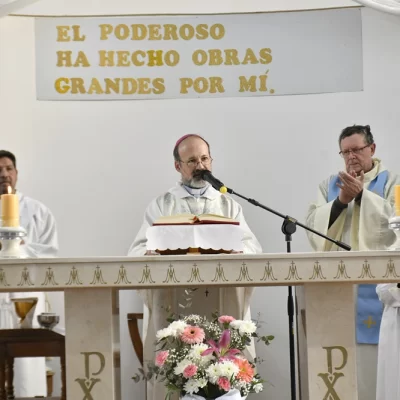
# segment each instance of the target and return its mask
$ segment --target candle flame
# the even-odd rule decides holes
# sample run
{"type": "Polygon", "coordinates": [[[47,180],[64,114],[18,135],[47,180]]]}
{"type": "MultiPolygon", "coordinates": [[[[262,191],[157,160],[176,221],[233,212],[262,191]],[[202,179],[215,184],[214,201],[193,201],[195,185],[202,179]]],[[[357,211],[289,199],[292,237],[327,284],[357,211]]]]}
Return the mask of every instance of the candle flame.
{"type": "Polygon", "coordinates": [[[8,192],[8,194],[12,194],[12,190],[11,186],[8,186],[7,190],[8,192]]]}

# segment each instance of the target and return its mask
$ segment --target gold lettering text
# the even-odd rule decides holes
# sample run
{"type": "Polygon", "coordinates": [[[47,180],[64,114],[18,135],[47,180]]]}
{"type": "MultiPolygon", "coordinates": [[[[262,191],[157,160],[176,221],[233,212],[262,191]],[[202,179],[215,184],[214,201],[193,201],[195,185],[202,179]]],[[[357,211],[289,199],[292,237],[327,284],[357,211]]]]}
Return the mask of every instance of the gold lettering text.
{"type": "Polygon", "coordinates": [[[68,34],[69,29],[70,31],[70,27],[68,26],[58,26],[56,27],[57,31],[57,41],[60,42],[67,42],[71,40],[71,38],[68,34]]]}

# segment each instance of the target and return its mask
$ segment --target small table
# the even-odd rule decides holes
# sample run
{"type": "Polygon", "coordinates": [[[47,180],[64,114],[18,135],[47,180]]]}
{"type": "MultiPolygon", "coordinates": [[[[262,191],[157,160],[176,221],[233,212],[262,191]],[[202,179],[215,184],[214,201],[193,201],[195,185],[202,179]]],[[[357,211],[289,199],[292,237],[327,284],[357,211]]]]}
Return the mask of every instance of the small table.
{"type": "Polygon", "coordinates": [[[65,336],[47,329],[0,329],[0,400],[14,399],[14,390],[13,383],[14,373],[13,369],[14,365],[14,358],[21,357],[60,357],[62,386],[61,395],[61,400],[66,400],[66,380],[65,357],[65,336]]]}

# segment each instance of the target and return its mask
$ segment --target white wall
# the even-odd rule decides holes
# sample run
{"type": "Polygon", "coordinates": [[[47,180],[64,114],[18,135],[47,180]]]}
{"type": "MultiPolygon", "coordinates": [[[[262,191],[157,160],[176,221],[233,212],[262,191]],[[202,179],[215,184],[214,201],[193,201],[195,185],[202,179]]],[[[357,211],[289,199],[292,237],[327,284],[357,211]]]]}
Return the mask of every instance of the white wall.
{"type": "MultiPolygon", "coordinates": [[[[90,256],[125,255],[141,223],[143,210],[151,199],[174,184],[178,177],[173,167],[172,148],[177,138],[188,132],[199,132],[211,143],[215,174],[230,187],[269,206],[303,221],[309,204],[315,198],[317,183],[343,166],[338,153],[337,138],[342,128],[355,123],[370,124],[377,141],[377,153],[392,170],[400,169],[397,153],[398,137],[398,112],[400,81],[398,77],[400,54],[397,49],[400,38],[399,18],[363,8],[364,92],[279,97],[105,102],[36,102],[35,97],[33,20],[24,18],[7,18],[0,21],[0,147],[16,152],[20,171],[19,189],[49,205],[57,219],[60,238],[61,256],[90,256]]],[[[258,288],[253,300],[253,310],[261,313],[264,333],[277,336],[270,348],[258,347],[259,355],[266,360],[259,371],[271,384],[259,399],[285,400],[289,398],[288,349],[286,302],[287,288],[258,288]]],[[[286,252],[286,247],[280,229],[282,220],[239,200],[243,205],[246,217],[266,252],[286,252]]],[[[123,400],[130,399],[136,386],[130,379],[137,366],[126,328],[126,312],[140,312],[140,305],[129,292],[124,292],[121,309],[123,400]]],[[[293,239],[293,251],[310,251],[304,232],[299,228],[293,239]]],[[[231,1],[226,11],[237,10],[239,2],[231,1]]]]}
{"type": "Polygon", "coordinates": [[[147,14],[168,14],[199,13],[220,13],[268,11],[314,9],[358,6],[359,4],[349,0],[249,0],[245,1],[239,0],[226,0],[222,1],[206,0],[194,2],[185,0],[171,0],[167,2],[160,0],[149,0],[145,1],[135,0],[42,0],[17,12],[18,14],[31,15],[106,15],[147,14]]]}

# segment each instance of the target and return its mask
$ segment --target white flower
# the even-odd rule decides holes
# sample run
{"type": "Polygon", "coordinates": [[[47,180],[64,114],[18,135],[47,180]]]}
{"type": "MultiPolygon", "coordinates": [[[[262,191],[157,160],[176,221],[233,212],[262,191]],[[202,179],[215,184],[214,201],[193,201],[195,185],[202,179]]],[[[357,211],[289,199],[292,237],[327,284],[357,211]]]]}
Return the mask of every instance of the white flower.
{"type": "Polygon", "coordinates": [[[224,362],[212,364],[206,369],[206,373],[208,376],[211,383],[215,384],[220,377],[226,377],[230,379],[231,379],[231,377],[236,375],[239,371],[239,367],[231,361],[222,361],[224,362]]]}
{"type": "Polygon", "coordinates": [[[242,322],[242,320],[235,320],[230,322],[230,327],[231,327],[238,330],[242,322]]]}
{"type": "Polygon", "coordinates": [[[202,358],[201,353],[206,350],[207,350],[209,346],[208,345],[204,343],[199,343],[201,344],[195,344],[191,346],[191,350],[189,352],[188,357],[192,358],[193,360],[197,360],[201,358],[202,358]]]}
{"type": "Polygon", "coordinates": [[[233,388],[235,388],[239,390],[245,389],[248,385],[246,382],[238,380],[235,380],[233,384],[233,388]]]}
{"type": "Polygon", "coordinates": [[[191,323],[198,324],[202,322],[202,318],[199,315],[193,314],[190,315],[185,317],[184,320],[186,321],[190,321],[191,323]]]}
{"type": "Polygon", "coordinates": [[[187,357],[192,360],[195,364],[199,366],[204,367],[213,360],[216,358],[211,354],[204,356],[201,355],[202,352],[208,349],[209,345],[202,343],[200,344],[196,344],[192,345],[187,357]]]}
{"type": "Polygon", "coordinates": [[[187,324],[187,323],[181,320],[179,320],[171,323],[168,327],[173,333],[173,336],[178,337],[188,325],[187,324]]]}
{"type": "Polygon", "coordinates": [[[231,361],[222,361],[224,362],[218,364],[220,372],[220,376],[222,376],[226,377],[230,379],[232,376],[236,376],[236,375],[239,371],[239,367],[231,361]]]}
{"type": "Polygon", "coordinates": [[[218,364],[212,364],[207,368],[206,373],[209,378],[209,381],[214,384],[215,384],[220,376],[220,369],[218,364]]]}
{"type": "Polygon", "coordinates": [[[263,389],[263,385],[261,383],[257,383],[257,384],[253,386],[253,388],[256,394],[257,393],[258,393],[262,391],[263,389]]]}
{"type": "Polygon", "coordinates": [[[198,385],[198,381],[193,379],[189,379],[184,385],[184,389],[186,392],[190,394],[197,393],[199,389],[198,385]]]}
{"type": "Polygon", "coordinates": [[[257,327],[255,323],[253,321],[249,320],[235,320],[230,323],[230,326],[235,329],[238,330],[241,335],[245,335],[249,336],[256,331],[257,327]]]}
{"type": "Polygon", "coordinates": [[[177,363],[176,367],[174,368],[174,372],[176,375],[183,374],[184,369],[189,365],[192,364],[192,361],[186,358],[177,363]]]}
{"type": "Polygon", "coordinates": [[[201,379],[190,379],[185,383],[184,388],[185,392],[186,392],[190,394],[197,393],[199,389],[206,386],[207,384],[207,380],[203,378],[199,378],[201,379]]]}
{"type": "Polygon", "coordinates": [[[211,354],[208,355],[204,356],[203,355],[200,359],[199,364],[201,367],[205,367],[206,366],[216,358],[211,354]]]}
{"type": "Polygon", "coordinates": [[[167,337],[175,335],[174,334],[174,333],[169,327],[167,328],[162,329],[158,331],[157,330],[156,337],[158,341],[159,341],[167,337]]]}
{"type": "Polygon", "coordinates": [[[205,378],[200,378],[198,379],[197,380],[199,389],[200,388],[202,388],[206,386],[208,382],[207,381],[205,378]]]}

